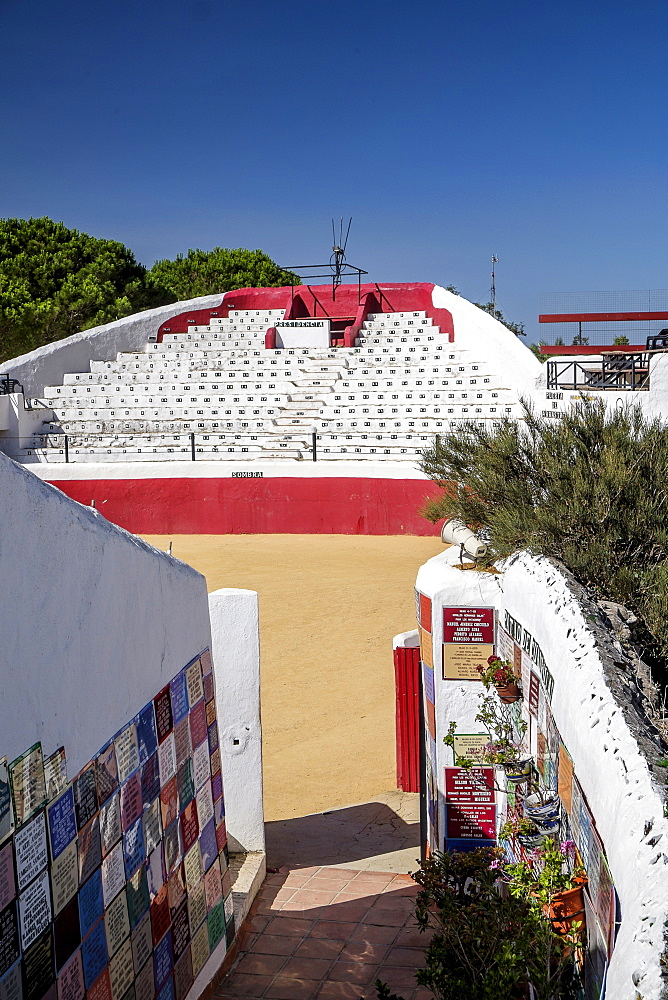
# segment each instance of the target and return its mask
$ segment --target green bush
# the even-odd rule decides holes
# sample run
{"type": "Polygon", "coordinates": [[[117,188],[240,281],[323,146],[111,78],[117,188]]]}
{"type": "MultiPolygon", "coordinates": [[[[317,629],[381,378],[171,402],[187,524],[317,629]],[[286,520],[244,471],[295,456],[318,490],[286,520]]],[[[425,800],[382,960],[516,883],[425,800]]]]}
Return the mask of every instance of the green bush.
{"type": "MultiPolygon", "coordinates": [[[[435,932],[426,950],[425,967],[416,972],[417,983],[430,989],[439,1000],[508,1000],[524,994],[524,988],[530,981],[536,1000],[561,1000],[577,996],[572,946],[554,934],[537,905],[524,899],[500,895],[497,885],[498,872],[492,865],[502,853],[498,849],[482,848],[471,852],[434,853],[413,876],[422,888],[417,897],[416,916],[421,929],[435,932]]],[[[386,985],[379,982],[376,987],[379,1000],[402,1000],[390,993],[386,985]]]]}
{"type": "Polygon", "coordinates": [[[648,651],[665,661],[668,656],[668,432],[659,421],[646,419],[637,405],[609,411],[601,400],[576,403],[559,421],[539,417],[525,404],[524,420],[504,420],[493,426],[465,423],[436,440],[433,446],[422,453],[421,467],[428,476],[443,487],[441,495],[427,503],[424,514],[430,520],[459,517],[489,542],[494,559],[522,549],[560,559],[579,581],[601,597],[626,604],[641,618],[649,633],[644,637],[648,651]]]}

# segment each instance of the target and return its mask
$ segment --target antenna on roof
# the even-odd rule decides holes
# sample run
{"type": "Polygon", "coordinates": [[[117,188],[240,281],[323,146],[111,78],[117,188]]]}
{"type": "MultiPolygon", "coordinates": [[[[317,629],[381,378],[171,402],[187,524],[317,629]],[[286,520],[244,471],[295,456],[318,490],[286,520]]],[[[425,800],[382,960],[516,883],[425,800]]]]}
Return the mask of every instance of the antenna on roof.
{"type": "Polygon", "coordinates": [[[332,218],[332,235],[333,239],[332,254],[330,258],[330,266],[334,275],[333,280],[334,290],[341,284],[343,268],[345,264],[345,254],[352,221],[352,216],[349,219],[345,240],[343,238],[343,231],[344,221],[342,216],[340,219],[338,242],[335,230],[335,220],[332,218]]]}
{"type": "Polygon", "coordinates": [[[499,257],[494,253],[491,258],[492,269],[491,272],[491,289],[490,289],[492,308],[492,315],[495,315],[496,311],[496,296],[495,273],[495,264],[499,262],[499,257]]]}

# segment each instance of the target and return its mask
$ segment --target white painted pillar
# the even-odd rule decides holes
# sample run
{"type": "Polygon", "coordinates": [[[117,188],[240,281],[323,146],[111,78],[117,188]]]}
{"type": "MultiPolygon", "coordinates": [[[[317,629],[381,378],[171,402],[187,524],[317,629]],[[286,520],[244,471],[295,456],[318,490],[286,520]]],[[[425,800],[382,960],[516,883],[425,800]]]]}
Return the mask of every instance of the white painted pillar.
{"type": "Polygon", "coordinates": [[[213,663],[214,669],[226,814],[226,827],[232,851],[265,851],[263,802],[260,688],[259,611],[257,592],[248,590],[224,588],[209,594],[213,663]]]}

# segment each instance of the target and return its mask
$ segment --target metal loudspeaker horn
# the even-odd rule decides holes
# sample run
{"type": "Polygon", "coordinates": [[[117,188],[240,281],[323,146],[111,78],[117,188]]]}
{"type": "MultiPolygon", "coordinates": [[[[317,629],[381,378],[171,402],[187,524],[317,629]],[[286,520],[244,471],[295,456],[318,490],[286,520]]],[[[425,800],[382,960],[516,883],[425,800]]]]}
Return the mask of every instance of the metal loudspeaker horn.
{"type": "Polygon", "coordinates": [[[451,518],[444,523],[441,532],[441,539],[444,544],[448,543],[460,546],[460,562],[463,566],[464,553],[475,562],[484,558],[488,551],[488,546],[479,540],[470,528],[457,518],[451,518]]]}

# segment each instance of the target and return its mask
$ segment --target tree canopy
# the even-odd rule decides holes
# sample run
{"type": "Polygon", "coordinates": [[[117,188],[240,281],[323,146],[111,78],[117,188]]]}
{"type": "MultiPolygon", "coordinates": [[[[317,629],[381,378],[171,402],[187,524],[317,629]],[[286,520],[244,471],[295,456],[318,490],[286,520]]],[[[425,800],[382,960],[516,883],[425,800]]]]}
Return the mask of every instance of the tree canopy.
{"type": "Polygon", "coordinates": [[[211,251],[191,250],[173,260],[160,260],[149,270],[137,260],[131,250],[118,241],[96,238],[44,217],[25,219],[0,219],[0,363],[83,330],[121,318],[141,310],[206,294],[222,293],[241,287],[271,287],[300,283],[298,278],[280,269],[271,258],[259,250],[215,248],[211,251]]]}
{"type": "Polygon", "coordinates": [[[0,220],[0,359],[11,358],[85,329],[123,317],[141,309],[173,301],[173,296],[146,282],[146,268],[137,262],[132,251],[119,242],[93,237],[46,218],[0,220]]]}
{"type": "Polygon", "coordinates": [[[216,247],[212,251],[191,250],[184,256],[179,254],[174,261],[165,259],[156,262],[149,272],[149,280],[158,288],[168,290],[179,300],[246,287],[275,287],[301,283],[299,278],[283,270],[262,250],[232,249],[216,247]]]}
{"type": "Polygon", "coordinates": [[[525,404],[524,420],[503,420],[492,427],[470,421],[439,437],[433,446],[422,453],[421,466],[424,472],[443,487],[443,493],[428,503],[424,514],[430,521],[458,516],[489,542],[495,557],[505,557],[520,549],[559,558],[579,581],[601,597],[627,604],[643,621],[650,636],[640,640],[665,663],[668,658],[668,496],[665,485],[668,478],[668,430],[657,420],[648,420],[637,405],[609,412],[601,400],[579,402],[557,420],[541,419],[525,404]]]}

